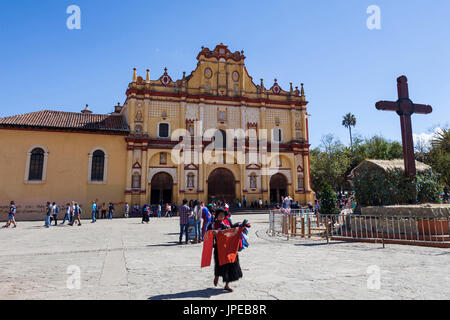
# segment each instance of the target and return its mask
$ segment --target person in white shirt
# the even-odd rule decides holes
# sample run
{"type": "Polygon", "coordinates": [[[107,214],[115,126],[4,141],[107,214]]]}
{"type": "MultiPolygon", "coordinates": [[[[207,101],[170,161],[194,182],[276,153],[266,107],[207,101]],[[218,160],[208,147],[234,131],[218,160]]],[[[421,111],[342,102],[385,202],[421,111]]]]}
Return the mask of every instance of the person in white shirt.
{"type": "Polygon", "coordinates": [[[127,202],[125,205],[125,218],[128,218],[129,216],[129,205],[127,202]]]}

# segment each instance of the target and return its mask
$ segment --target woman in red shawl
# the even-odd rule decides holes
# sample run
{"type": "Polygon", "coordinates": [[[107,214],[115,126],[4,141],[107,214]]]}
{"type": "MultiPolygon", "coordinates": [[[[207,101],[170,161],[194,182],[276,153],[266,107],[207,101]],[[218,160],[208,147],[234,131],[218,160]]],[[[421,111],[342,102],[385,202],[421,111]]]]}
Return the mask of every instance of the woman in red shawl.
{"type": "MultiPolygon", "coordinates": [[[[220,266],[219,263],[219,255],[216,238],[214,236],[214,251],[215,273],[214,285],[217,286],[218,285],[219,277],[222,277],[224,283],[226,284],[224,289],[230,292],[234,291],[230,288],[229,283],[239,280],[243,276],[241,268],[239,263],[239,259],[238,254],[234,263],[230,263],[220,266]]],[[[221,208],[217,208],[215,211],[215,217],[214,222],[209,225],[208,230],[212,230],[214,235],[216,236],[219,231],[226,229],[232,228],[236,228],[240,226],[240,224],[232,224],[231,218],[229,213],[225,209],[221,208]]]]}

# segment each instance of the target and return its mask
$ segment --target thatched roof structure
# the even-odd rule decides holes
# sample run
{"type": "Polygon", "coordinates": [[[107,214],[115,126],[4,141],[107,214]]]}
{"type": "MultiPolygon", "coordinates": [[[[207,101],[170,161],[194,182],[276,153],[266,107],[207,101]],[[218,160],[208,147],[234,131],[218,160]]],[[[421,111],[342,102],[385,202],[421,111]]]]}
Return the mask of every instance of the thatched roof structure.
{"type": "MultiPolygon", "coordinates": [[[[356,167],[352,170],[349,176],[350,179],[353,179],[355,173],[361,168],[366,165],[375,168],[381,169],[385,171],[390,170],[396,169],[405,170],[404,163],[404,159],[385,160],[381,160],[367,159],[362,162],[356,167]]],[[[415,161],[416,167],[417,172],[421,172],[426,171],[431,169],[430,166],[418,161],[415,161]]]]}

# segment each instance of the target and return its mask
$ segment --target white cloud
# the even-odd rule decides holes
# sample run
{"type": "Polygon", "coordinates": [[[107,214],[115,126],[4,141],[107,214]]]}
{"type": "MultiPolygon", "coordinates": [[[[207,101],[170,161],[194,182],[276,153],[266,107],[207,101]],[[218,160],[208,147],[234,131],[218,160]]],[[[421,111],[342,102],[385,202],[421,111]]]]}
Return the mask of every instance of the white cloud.
{"type": "Polygon", "coordinates": [[[434,132],[428,133],[413,134],[414,144],[415,144],[419,143],[428,148],[432,147],[431,146],[431,143],[432,141],[438,133],[442,132],[442,129],[438,127],[434,129],[434,132]]]}

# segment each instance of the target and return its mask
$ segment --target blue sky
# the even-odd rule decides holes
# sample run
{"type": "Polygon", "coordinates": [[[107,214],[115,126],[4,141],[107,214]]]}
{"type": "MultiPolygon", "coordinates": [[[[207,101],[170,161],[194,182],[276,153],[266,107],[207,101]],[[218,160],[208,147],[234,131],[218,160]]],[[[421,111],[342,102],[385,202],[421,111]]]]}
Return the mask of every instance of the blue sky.
{"type": "Polygon", "coordinates": [[[196,66],[196,57],[202,45],[211,48],[223,41],[232,51],[245,50],[247,70],[257,83],[263,77],[268,88],[276,77],[283,88],[288,89],[290,81],[297,85],[304,82],[311,116],[310,125],[310,137],[313,147],[318,145],[322,136],[332,132],[348,145],[348,130],[341,126],[342,116],[349,112],[355,114],[358,122],[355,133],[365,137],[380,134],[391,140],[401,140],[399,119],[395,113],[377,111],[374,103],[379,100],[397,100],[396,78],[404,73],[409,78],[410,94],[413,102],[431,104],[435,108],[431,115],[413,115],[413,131],[418,134],[428,132],[435,126],[446,126],[450,121],[450,1],[446,0],[376,0],[256,1],[250,0],[204,1],[96,0],[50,0],[46,1],[4,0],[0,4],[0,117],[46,109],[50,109],[79,112],[87,102],[95,113],[110,113],[116,103],[125,101],[125,91],[132,75],[132,68],[136,67],[141,75],[145,76],[145,69],[150,68],[152,79],[160,76],[166,66],[172,78],[181,78],[183,70],[189,74],[196,66]],[[368,15],[365,11],[369,5],[378,5],[381,9],[381,30],[370,30],[365,26],[368,15]],[[73,3],[81,8],[81,30],[68,30],[66,8],[73,3]]]}

